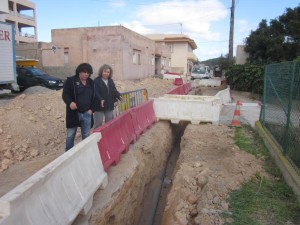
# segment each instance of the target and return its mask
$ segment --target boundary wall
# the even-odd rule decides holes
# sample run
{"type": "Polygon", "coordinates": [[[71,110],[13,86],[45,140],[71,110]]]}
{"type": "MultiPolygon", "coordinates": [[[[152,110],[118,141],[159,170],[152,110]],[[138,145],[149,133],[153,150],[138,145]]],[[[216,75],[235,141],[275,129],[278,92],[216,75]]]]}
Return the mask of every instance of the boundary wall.
{"type": "Polygon", "coordinates": [[[108,184],[107,175],[100,159],[97,143],[101,138],[101,133],[95,133],[90,136],[79,143],[71,149],[50,163],[12,190],[0,198],[0,225],[36,225],[41,224],[46,225],[71,224],[76,218],[80,214],[86,215],[92,206],[93,196],[100,186],[103,188],[108,184]]]}
{"type": "Polygon", "coordinates": [[[269,132],[262,124],[260,121],[256,121],[255,126],[256,129],[261,137],[263,138],[264,142],[269,150],[270,153],[281,171],[286,182],[293,190],[297,197],[298,201],[300,201],[300,176],[299,171],[296,166],[293,167],[291,162],[282,154],[282,150],[280,146],[277,142],[269,132]]]}

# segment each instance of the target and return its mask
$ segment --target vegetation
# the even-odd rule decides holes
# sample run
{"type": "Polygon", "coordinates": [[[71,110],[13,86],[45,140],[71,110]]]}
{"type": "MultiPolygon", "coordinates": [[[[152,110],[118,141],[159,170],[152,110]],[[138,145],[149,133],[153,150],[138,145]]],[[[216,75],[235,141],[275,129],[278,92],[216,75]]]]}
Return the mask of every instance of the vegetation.
{"type": "Polygon", "coordinates": [[[257,30],[251,32],[250,36],[246,40],[246,45],[245,50],[249,55],[249,61],[257,63],[265,63],[265,64],[273,62],[290,61],[296,59],[300,54],[300,6],[293,9],[288,8],[284,14],[280,16],[276,19],[271,20],[269,25],[265,19],[261,21],[257,30]]]}
{"type": "Polygon", "coordinates": [[[247,63],[244,65],[233,65],[228,68],[225,73],[226,79],[231,88],[236,90],[243,91],[247,91],[259,94],[263,94],[263,80],[264,66],[261,64],[247,63]]]}
{"type": "Polygon", "coordinates": [[[245,126],[244,127],[235,129],[235,141],[242,151],[248,152],[260,158],[264,159],[264,168],[268,175],[268,177],[258,173],[256,175],[252,180],[242,186],[242,188],[231,193],[229,198],[230,210],[231,214],[226,214],[226,224],[237,225],[247,224],[248,225],[261,225],[265,224],[272,225],[288,225],[299,224],[300,220],[300,205],[292,191],[285,183],[279,170],[272,160],[269,153],[261,139],[256,132],[251,129],[251,127],[245,126]]]}
{"type": "Polygon", "coordinates": [[[243,91],[247,91],[262,94],[263,88],[263,69],[265,64],[280,62],[284,61],[299,60],[300,56],[300,6],[293,9],[287,8],[284,14],[275,19],[271,20],[269,25],[266,20],[262,20],[259,25],[257,30],[251,32],[250,36],[246,40],[245,51],[249,54],[248,63],[244,65],[237,65],[226,67],[226,77],[228,82],[232,89],[243,91]]]}

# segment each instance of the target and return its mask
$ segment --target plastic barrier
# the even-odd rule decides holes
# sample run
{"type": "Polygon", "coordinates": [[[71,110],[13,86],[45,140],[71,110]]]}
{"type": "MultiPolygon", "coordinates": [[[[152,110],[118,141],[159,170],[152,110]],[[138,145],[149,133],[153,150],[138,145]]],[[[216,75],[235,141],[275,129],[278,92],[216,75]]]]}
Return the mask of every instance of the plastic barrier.
{"type": "Polygon", "coordinates": [[[35,174],[5,195],[0,200],[0,225],[30,225],[41,224],[45,225],[64,224],[71,224],[79,213],[86,214],[92,206],[93,196],[94,194],[101,185],[104,188],[107,184],[107,175],[104,171],[102,163],[100,159],[97,143],[101,137],[101,134],[93,134],[84,140],[40,170],[35,174]]]}
{"type": "Polygon", "coordinates": [[[223,105],[228,103],[231,102],[232,98],[231,100],[230,88],[229,87],[225,89],[221,91],[220,91],[214,96],[219,97],[220,97],[221,101],[221,102],[223,105]]]}
{"type": "Polygon", "coordinates": [[[172,95],[166,94],[162,97],[154,99],[154,110],[157,118],[161,120],[169,120],[173,123],[179,123],[179,121],[189,121],[193,124],[198,124],[201,122],[207,122],[218,123],[220,115],[221,107],[221,101],[219,97],[211,96],[205,96],[183,95],[172,95]]]}
{"type": "Polygon", "coordinates": [[[179,85],[183,85],[183,79],[181,78],[175,78],[174,85],[179,86],[179,85]]]}
{"type": "Polygon", "coordinates": [[[168,92],[166,93],[168,94],[183,95],[184,95],[188,94],[192,87],[191,83],[186,83],[182,85],[174,88],[172,89],[168,92]]]}
{"type": "Polygon", "coordinates": [[[210,86],[214,87],[222,85],[221,84],[221,80],[215,79],[195,79],[197,80],[193,80],[192,83],[193,88],[195,88],[201,86],[210,86]]]}
{"type": "Polygon", "coordinates": [[[137,136],[137,137],[141,134],[147,129],[151,127],[157,120],[157,119],[154,112],[153,105],[153,100],[151,100],[137,107],[132,109],[130,113],[131,113],[133,124],[134,129],[137,136]]]}
{"type": "Polygon", "coordinates": [[[136,136],[131,114],[133,109],[128,110],[109,122],[98,128],[94,129],[94,133],[101,132],[102,138],[98,143],[99,150],[105,171],[107,171],[111,164],[115,165],[119,162],[121,154],[127,152],[129,148],[129,144],[134,142],[137,136],[136,136]]]}

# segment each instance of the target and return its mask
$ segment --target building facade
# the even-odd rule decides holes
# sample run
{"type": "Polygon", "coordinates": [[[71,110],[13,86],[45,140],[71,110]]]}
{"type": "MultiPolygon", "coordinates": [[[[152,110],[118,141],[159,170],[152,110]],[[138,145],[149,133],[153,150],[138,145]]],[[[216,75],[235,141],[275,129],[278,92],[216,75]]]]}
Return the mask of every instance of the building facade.
{"type": "Polygon", "coordinates": [[[153,40],[154,40],[156,44],[159,44],[167,46],[170,49],[171,53],[171,59],[170,72],[175,72],[180,73],[186,75],[190,75],[193,64],[197,61],[197,57],[196,56],[193,52],[197,47],[196,43],[186,35],[180,34],[152,34],[146,36],[153,40]]]}
{"type": "MultiPolygon", "coordinates": [[[[92,65],[96,74],[100,66],[105,63],[111,65],[114,71],[114,79],[124,80],[129,79],[140,79],[154,75],[156,67],[155,60],[156,56],[155,51],[157,47],[154,41],[122,26],[108,26],[104,27],[89,27],[81,28],[59,29],[53,29],[51,33],[52,39],[52,44],[43,43],[38,46],[38,54],[33,51],[29,54],[35,54],[41,58],[42,67],[74,67],[83,62],[87,62],[92,65]]],[[[161,63],[166,65],[167,70],[170,59],[170,53],[168,48],[160,48],[161,63]]],[[[28,47],[22,47],[21,45],[17,47],[17,54],[28,58],[28,47]]]]}
{"type": "Polygon", "coordinates": [[[248,56],[249,57],[248,53],[245,52],[245,45],[237,45],[236,54],[236,64],[245,64],[247,60],[248,56]]]}
{"type": "Polygon", "coordinates": [[[36,17],[36,12],[35,5],[33,2],[26,0],[1,0],[0,7],[0,12],[2,8],[8,7],[8,11],[4,14],[0,14],[0,21],[12,24],[15,26],[15,37],[16,43],[26,43],[37,42],[37,38],[36,17]]]}

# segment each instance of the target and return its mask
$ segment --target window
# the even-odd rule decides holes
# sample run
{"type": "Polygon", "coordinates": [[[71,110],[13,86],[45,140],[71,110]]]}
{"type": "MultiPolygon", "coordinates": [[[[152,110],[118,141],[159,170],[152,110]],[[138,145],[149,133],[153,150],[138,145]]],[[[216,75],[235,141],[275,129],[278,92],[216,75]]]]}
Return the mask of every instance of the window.
{"type": "Polygon", "coordinates": [[[64,63],[65,65],[69,64],[69,48],[64,48],[64,63]]]}
{"type": "Polygon", "coordinates": [[[141,65],[141,51],[139,50],[135,50],[134,48],[133,52],[133,56],[132,61],[133,59],[133,64],[140,65],[141,65]]]}

